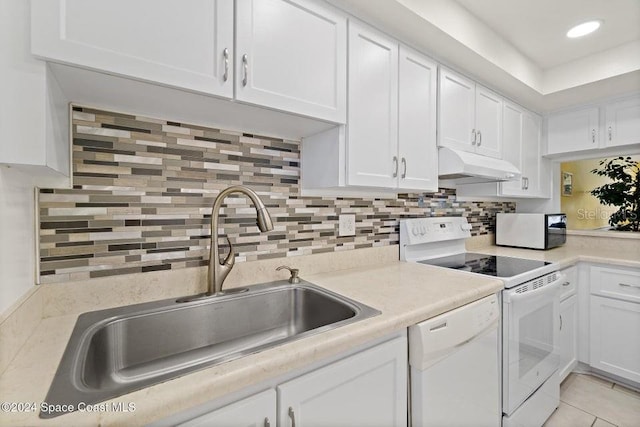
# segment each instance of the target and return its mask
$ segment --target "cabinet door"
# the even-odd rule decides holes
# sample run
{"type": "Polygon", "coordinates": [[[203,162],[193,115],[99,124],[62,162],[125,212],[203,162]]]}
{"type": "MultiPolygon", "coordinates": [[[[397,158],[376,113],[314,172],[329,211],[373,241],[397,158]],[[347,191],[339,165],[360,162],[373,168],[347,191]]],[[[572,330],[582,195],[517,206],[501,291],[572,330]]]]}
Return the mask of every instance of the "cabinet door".
{"type": "Polygon", "coordinates": [[[553,115],[548,118],[548,139],[547,154],[553,154],[566,153],[585,150],[597,149],[599,145],[598,128],[598,108],[593,107],[553,115]]]}
{"type": "Polygon", "coordinates": [[[605,146],[617,146],[635,144],[640,144],[640,97],[617,102],[608,105],[605,110],[606,123],[605,146]]]}
{"type": "Polygon", "coordinates": [[[522,157],[523,121],[524,111],[519,107],[506,101],[503,106],[503,159],[509,162],[519,169],[522,173],[521,179],[517,181],[510,181],[501,183],[501,195],[512,195],[521,196],[525,191],[525,174],[523,170],[522,157]]]}
{"type": "Polygon", "coordinates": [[[560,320],[559,343],[560,366],[559,373],[560,381],[563,381],[571,372],[577,364],[577,306],[577,295],[574,295],[560,302],[560,320]]]}
{"type": "Polygon", "coordinates": [[[532,196],[538,195],[541,191],[541,173],[540,169],[541,161],[540,138],[541,130],[541,121],[540,117],[532,113],[526,112],[523,117],[522,140],[522,175],[526,178],[524,183],[525,195],[532,196]]]}
{"type": "Polygon", "coordinates": [[[481,86],[476,85],[475,102],[475,123],[477,135],[476,146],[476,153],[495,158],[502,158],[502,126],[503,104],[502,98],[496,94],[481,86]]]}
{"type": "Polygon", "coordinates": [[[438,191],[438,166],[436,136],[436,86],[437,64],[420,54],[401,45],[400,49],[399,72],[399,142],[400,176],[399,187],[407,190],[438,191]]]}
{"type": "Polygon", "coordinates": [[[590,306],[590,365],[595,368],[640,383],[640,331],[640,304],[636,303],[616,300],[592,295],[590,306]]]}
{"type": "Polygon", "coordinates": [[[188,0],[177,2],[165,0],[138,0],[134,2],[123,0],[33,0],[31,4],[32,18],[32,54],[56,62],[66,63],[170,86],[231,98],[233,94],[232,76],[233,54],[233,0],[188,0]]]}
{"type": "Polygon", "coordinates": [[[278,414],[281,426],[294,425],[298,427],[320,426],[324,427],[337,426],[407,426],[407,341],[405,337],[400,337],[332,364],[284,384],[278,386],[278,414]]]}
{"type": "Polygon", "coordinates": [[[475,83],[446,69],[440,68],[439,78],[438,139],[438,145],[466,151],[474,152],[476,144],[474,111],[475,107],[475,83]]]}
{"type": "Polygon", "coordinates": [[[239,401],[228,405],[224,407],[181,424],[178,424],[182,427],[205,427],[214,426],[237,427],[259,427],[276,426],[276,390],[270,389],[239,401]]]}
{"type": "Polygon", "coordinates": [[[243,0],[236,2],[236,99],[247,102],[344,124],[346,117],[346,18],[318,3],[306,0],[243,0]]]}
{"type": "Polygon", "coordinates": [[[348,97],[349,101],[347,133],[347,184],[359,186],[396,188],[399,168],[398,149],[398,46],[395,41],[370,28],[350,20],[349,25],[349,80],[348,97]]]}

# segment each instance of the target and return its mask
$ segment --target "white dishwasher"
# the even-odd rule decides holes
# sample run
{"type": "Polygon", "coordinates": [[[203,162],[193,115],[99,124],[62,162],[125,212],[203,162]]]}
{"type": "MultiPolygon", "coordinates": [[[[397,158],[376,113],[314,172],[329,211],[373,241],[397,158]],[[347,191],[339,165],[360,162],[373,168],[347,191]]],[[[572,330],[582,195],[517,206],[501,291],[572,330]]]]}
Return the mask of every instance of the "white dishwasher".
{"type": "Polygon", "coordinates": [[[409,357],[411,381],[411,418],[413,427],[460,427],[464,426],[483,427],[500,427],[502,415],[500,393],[499,325],[500,311],[497,295],[492,295],[410,327],[409,332],[409,357]]]}

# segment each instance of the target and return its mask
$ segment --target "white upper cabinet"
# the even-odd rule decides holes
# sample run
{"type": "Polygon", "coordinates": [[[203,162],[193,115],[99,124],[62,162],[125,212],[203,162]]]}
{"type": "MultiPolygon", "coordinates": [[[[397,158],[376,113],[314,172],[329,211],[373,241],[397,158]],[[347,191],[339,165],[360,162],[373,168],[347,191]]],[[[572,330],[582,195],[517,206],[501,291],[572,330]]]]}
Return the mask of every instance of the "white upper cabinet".
{"type": "Polygon", "coordinates": [[[517,181],[510,181],[501,183],[501,188],[503,195],[522,195],[525,191],[525,175],[523,169],[522,162],[523,126],[524,110],[514,104],[505,101],[503,112],[503,134],[504,148],[503,159],[509,162],[521,171],[522,175],[521,179],[517,181]]]}
{"type": "Polygon", "coordinates": [[[241,0],[236,3],[236,99],[273,108],[344,124],[346,118],[346,56],[347,52],[346,17],[332,11],[317,2],[305,0],[241,0]]]}
{"type": "Polygon", "coordinates": [[[541,135],[541,118],[533,113],[527,112],[523,115],[522,136],[521,161],[521,172],[524,179],[524,189],[525,195],[533,196],[540,195],[548,197],[548,194],[543,194],[542,182],[545,181],[542,176],[541,171],[541,164],[542,160],[540,147],[541,135]]]}
{"type": "Polygon", "coordinates": [[[475,151],[476,136],[475,129],[475,82],[441,68],[439,78],[439,145],[466,151],[475,151]]]}
{"type": "Polygon", "coordinates": [[[610,104],[605,107],[605,146],[610,147],[635,144],[640,144],[640,97],[634,97],[634,98],[616,102],[610,104]]]}
{"type": "Polygon", "coordinates": [[[437,64],[424,56],[401,45],[399,53],[399,148],[400,167],[398,187],[407,190],[438,191],[438,185],[436,131],[436,112],[437,64]]]}
{"type": "Polygon", "coordinates": [[[398,148],[398,45],[396,41],[364,25],[351,21],[349,25],[349,81],[348,98],[349,102],[347,136],[347,185],[394,188],[396,187],[400,161],[397,156],[398,148]]]}
{"type": "Polygon", "coordinates": [[[485,88],[476,84],[475,109],[477,139],[476,140],[476,153],[495,158],[502,158],[502,124],[503,102],[501,97],[485,88]]]}
{"type": "Polygon", "coordinates": [[[470,80],[448,70],[441,69],[439,79],[439,136],[438,145],[496,158],[502,158],[502,109],[503,101],[500,96],[470,80]]]}
{"type": "Polygon", "coordinates": [[[508,101],[503,101],[501,126],[503,145],[503,160],[512,164],[521,171],[521,179],[517,181],[509,181],[498,183],[484,183],[461,185],[457,186],[457,195],[465,197],[507,197],[530,198],[550,198],[550,177],[551,171],[547,169],[550,160],[542,158],[541,151],[542,122],[541,117],[519,106],[508,101]]]}
{"type": "Polygon", "coordinates": [[[591,107],[567,112],[560,113],[552,115],[548,118],[547,153],[549,155],[596,149],[599,147],[599,111],[597,107],[591,107]]]}
{"type": "Polygon", "coordinates": [[[229,98],[233,96],[232,72],[233,62],[233,0],[186,0],[178,2],[163,0],[138,0],[133,2],[125,0],[32,0],[32,53],[46,59],[175,87],[229,98]]]}
{"type": "Polygon", "coordinates": [[[303,193],[308,194],[308,190],[328,190],[321,195],[361,191],[437,191],[438,185],[436,132],[437,64],[419,53],[400,45],[396,41],[361,23],[349,21],[348,125],[303,138],[301,158],[301,177],[303,193]]]}
{"type": "Polygon", "coordinates": [[[334,123],[346,123],[346,17],[335,12],[327,5],[310,0],[246,0],[235,2],[235,17],[233,0],[187,0],[178,2],[166,0],[109,1],[89,0],[32,0],[32,54],[47,60],[178,89],[230,99],[334,123]]]}

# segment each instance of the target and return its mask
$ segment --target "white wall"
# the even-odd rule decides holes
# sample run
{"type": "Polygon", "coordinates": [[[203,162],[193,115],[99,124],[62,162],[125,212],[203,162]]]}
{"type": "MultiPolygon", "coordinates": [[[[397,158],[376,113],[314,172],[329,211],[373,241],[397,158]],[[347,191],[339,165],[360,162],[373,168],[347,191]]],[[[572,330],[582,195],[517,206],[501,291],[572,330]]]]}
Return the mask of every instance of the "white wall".
{"type": "Polygon", "coordinates": [[[35,221],[34,188],[30,176],[13,168],[2,166],[0,170],[0,313],[2,313],[35,285],[35,221]]]}

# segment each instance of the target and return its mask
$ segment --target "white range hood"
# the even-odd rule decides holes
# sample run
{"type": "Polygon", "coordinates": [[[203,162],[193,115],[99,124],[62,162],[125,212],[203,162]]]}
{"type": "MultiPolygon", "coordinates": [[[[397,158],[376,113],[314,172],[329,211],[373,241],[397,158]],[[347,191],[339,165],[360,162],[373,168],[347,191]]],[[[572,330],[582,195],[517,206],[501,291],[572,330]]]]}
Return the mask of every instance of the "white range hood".
{"type": "Polygon", "coordinates": [[[441,187],[454,187],[459,184],[463,184],[508,181],[520,180],[521,176],[521,172],[512,164],[504,160],[484,156],[473,153],[453,149],[446,147],[440,147],[438,155],[439,159],[439,183],[441,187]]]}

